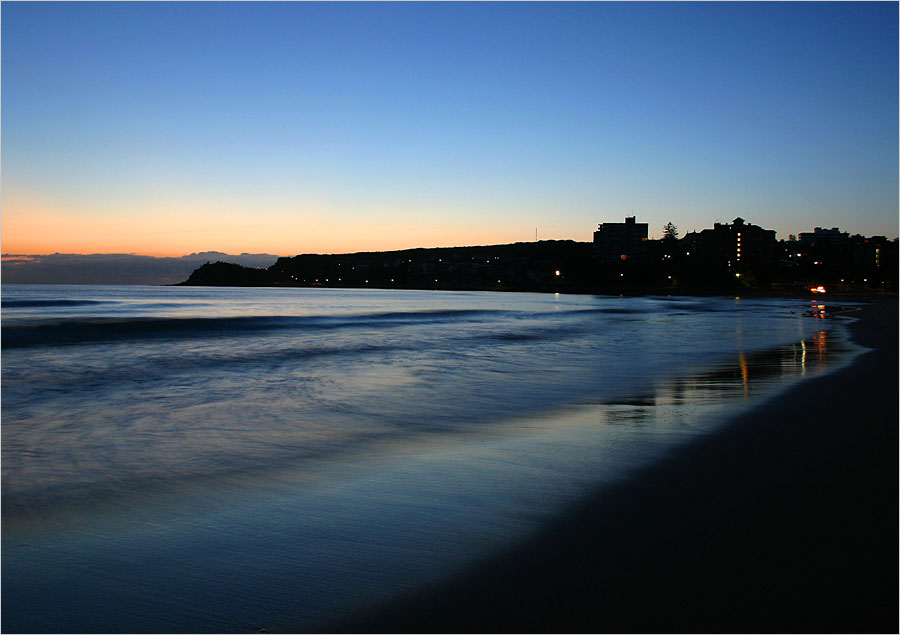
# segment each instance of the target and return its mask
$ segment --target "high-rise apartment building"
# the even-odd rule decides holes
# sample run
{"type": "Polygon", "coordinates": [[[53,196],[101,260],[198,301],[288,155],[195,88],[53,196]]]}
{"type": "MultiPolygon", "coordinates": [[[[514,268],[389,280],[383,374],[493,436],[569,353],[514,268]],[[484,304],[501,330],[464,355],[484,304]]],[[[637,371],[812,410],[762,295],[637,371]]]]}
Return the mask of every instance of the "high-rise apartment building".
{"type": "Polygon", "coordinates": [[[593,244],[599,261],[603,263],[622,261],[638,260],[646,255],[648,236],[648,223],[636,223],[636,216],[626,217],[624,223],[600,223],[594,234],[593,244]]]}

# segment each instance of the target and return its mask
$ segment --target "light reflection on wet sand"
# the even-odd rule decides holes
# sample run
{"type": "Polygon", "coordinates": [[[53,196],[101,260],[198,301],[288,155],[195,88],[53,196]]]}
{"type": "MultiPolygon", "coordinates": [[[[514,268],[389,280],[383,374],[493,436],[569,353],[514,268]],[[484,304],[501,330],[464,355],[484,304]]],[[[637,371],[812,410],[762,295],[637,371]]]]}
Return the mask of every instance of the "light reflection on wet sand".
{"type": "MultiPolygon", "coordinates": [[[[134,629],[123,609],[141,617],[143,629],[166,631],[248,631],[283,628],[314,629],[332,616],[382,601],[448,574],[528,534],[587,491],[626,476],[627,472],[709,430],[730,411],[741,409],[794,380],[821,373],[850,358],[853,350],[840,331],[820,331],[796,344],[754,354],[740,353],[726,362],[659,383],[626,399],[586,403],[563,413],[530,416],[451,434],[436,432],[408,440],[389,440],[338,461],[326,461],[216,487],[204,487],[170,498],[142,501],[140,512],[109,522],[95,515],[92,521],[64,525],[56,536],[14,532],[17,543],[4,545],[5,573],[20,580],[7,599],[18,593],[47,592],[48,579],[58,586],[54,607],[34,623],[47,630],[64,623],[71,630],[90,630],[100,624],[114,632],[134,629]],[[110,587],[111,576],[122,582],[110,587]]],[[[29,623],[21,615],[14,622],[29,623]]]]}
{"type": "Polygon", "coordinates": [[[766,394],[775,387],[809,375],[827,371],[839,357],[854,349],[842,336],[820,330],[807,339],[773,350],[750,354],[740,353],[731,363],[723,363],[710,370],[665,381],[654,387],[652,392],[627,399],[599,402],[601,416],[608,425],[664,424],[668,418],[675,417],[681,421],[695,415],[697,409],[734,406],[753,397],[766,394]],[[682,408],[679,413],[672,408],[682,408]]]}

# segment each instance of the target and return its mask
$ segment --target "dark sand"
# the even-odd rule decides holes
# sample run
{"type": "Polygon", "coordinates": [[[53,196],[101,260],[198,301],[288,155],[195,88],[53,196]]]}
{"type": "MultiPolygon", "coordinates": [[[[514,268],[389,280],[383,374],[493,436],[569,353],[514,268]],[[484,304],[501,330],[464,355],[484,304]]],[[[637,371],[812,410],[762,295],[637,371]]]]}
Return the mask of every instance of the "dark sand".
{"type": "Polygon", "coordinates": [[[595,494],[534,539],[455,580],[331,629],[336,631],[389,632],[898,632],[898,299],[886,298],[864,306],[851,330],[854,341],[872,349],[838,372],[803,382],[623,482],[595,494]]]}

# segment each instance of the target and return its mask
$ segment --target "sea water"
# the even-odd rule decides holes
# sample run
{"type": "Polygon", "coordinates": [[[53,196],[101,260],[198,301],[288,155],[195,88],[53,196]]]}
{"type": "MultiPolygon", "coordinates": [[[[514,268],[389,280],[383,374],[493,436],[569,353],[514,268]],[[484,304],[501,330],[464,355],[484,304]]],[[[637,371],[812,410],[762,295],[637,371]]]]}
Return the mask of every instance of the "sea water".
{"type": "Polygon", "coordinates": [[[2,285],[2,628],[8,632],[193,632],[311,630],[450,575],[532,533],[584,493],[618,479],[714,426],[725,416],[803,377],[818,374],[851,357],[854,349],[821,307],[803,300],[671,297],[615,297],[550,294],[319,289],[2,285]]]}

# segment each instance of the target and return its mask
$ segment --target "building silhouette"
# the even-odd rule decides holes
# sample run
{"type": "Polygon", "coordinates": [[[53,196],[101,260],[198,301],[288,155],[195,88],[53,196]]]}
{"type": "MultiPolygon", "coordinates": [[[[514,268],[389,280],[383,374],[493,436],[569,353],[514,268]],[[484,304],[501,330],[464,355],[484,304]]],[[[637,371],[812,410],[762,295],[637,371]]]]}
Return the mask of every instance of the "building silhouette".
{"type": "Polygon", "coordinates": [[[807,281],[849,285],[859,285],[874,288],[895,288],[897,279],[898,244],[896,239],[890,240],[884,236],[873,236],[851,235],[836,228],[826,229],[816,227],[813,232],[800,233],[798,241],[788,241],[784,246],[784,260],[794,278],[807,281]]]}
{"type": "Polygon", "coordinates": [[[830,229],[826,229],[819,227],[815,227],[813,232],[803,232],[799,234],[799,242],[802,248],[808,249],[820,245],[827,245],[833,247],[839,247],[846,243],[850,233],[842,232],[836,226],[830,229]]]}
{"type": "Polygon", "coordinates": [[[626,261],[638,261],[644,258],[647,252],[648,230],[648,223],[636,223],[636,216],[625,217],[625,223],[602,223],[598,225],[598,230],[594,232],[593,243],[597,260],[601,263],[606,263],[626,261]]]}
{"type": "Polygon", "coordinates": [[[691,232],[682,239],[685,252],[691,254],[696,261],[720,271],[731,271],[736,273],[769,271],[777,265],[779,253],[775,230],[768,230],[750,223],[739,217],[730,224],[724,223],[715,223],[713,229],[705,229],[700,232],[691,232]]]}

